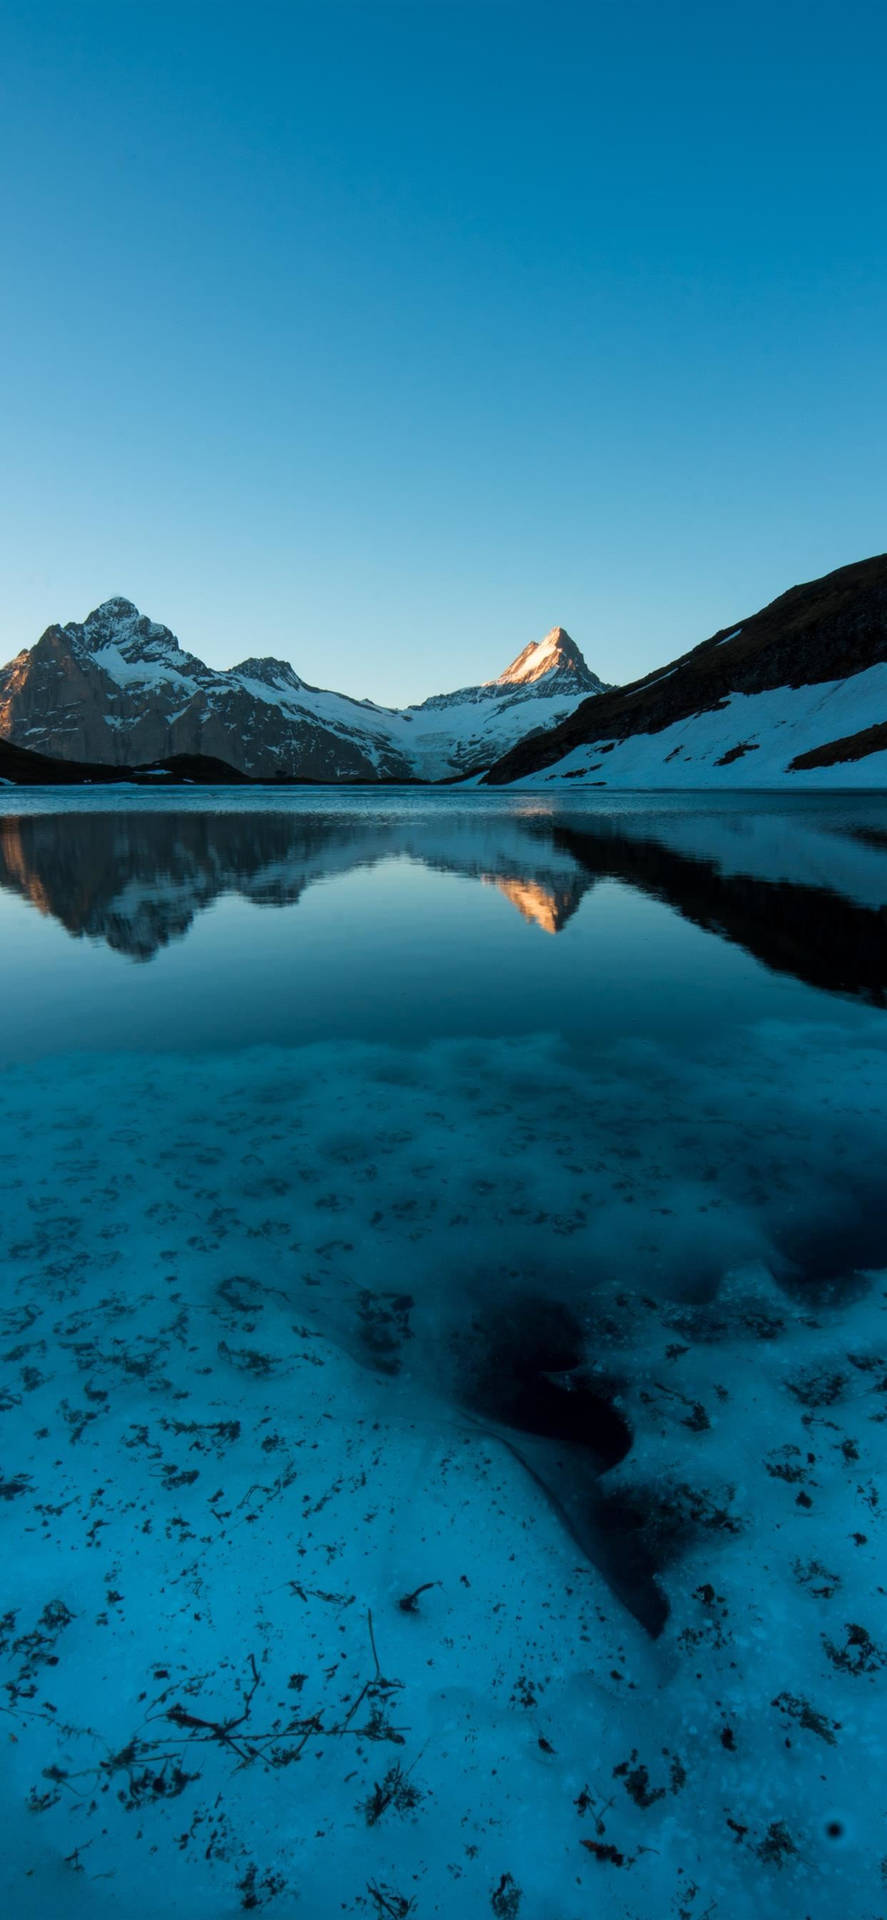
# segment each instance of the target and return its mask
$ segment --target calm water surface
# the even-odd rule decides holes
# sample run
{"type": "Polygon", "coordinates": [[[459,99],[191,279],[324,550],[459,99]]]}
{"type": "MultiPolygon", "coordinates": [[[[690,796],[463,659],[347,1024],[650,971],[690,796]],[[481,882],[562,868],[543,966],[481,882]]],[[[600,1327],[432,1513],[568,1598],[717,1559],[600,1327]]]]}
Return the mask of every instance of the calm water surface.
{"type": "Polygon", "coordinates": [[[826,1018],[857,1028],[856,1006],[881,1006],[887,984],[883,914],[887,892],[887,802],[881,799],[633,797],[555,805],[535,796],[276,796],[197,792],[148,798],[131,790],[118,795],[6,793],[0,818],[0,984],[7,1015],[0,1040],[5,1060],[77,1048],[151,1047],[190,1050],[342,1039],[427,1044],[445,1036],[559,1034],[573,1047],[606,1053],[630,1038],[697,1047],[753,1020],[826,1018]]]}
{"type": "MultiPolygon", "coordinates": [[[[261,1100],[270,1058],[327,1097],[299,1123],[322,1160],[331,1120],[354,1127],[354,1161],[371,1158],[371,1088],[384,1076],[387,1125],[428,1158],[421,1175],[397,1167],[423,1217],[422,1232],[404,1246],[398,1210],[356,1224],[365,1274],[382,1272],[393,1259],[412,1288],[447,1256],[501,1264],[575,1293],[606,1272],[684,1292],[749,1257],[767,1259],[782,1282],[821,1284],[887,1258],[882,1203],[886,1143],[862,1054],[882,1056],[887,1038],[887,802],[879,798],[625,798],[553,804],[537,796],[188,794],[162,797],[8,794],[0,824],[0,1052],[25,1089],[28,1062],[55,1069],[56,1087],[110,1073],[119,1102],[138,1101],[146,1070],[169,1078],[169,1125],[181,1086],[206,1087],[205,1124],[213,1128],[220,1076],[261,1100]],[[456,1206],[444,1187],[451,1176],[466,1186],[456,1206]],[[699,1199],[702,1156],[713,1193],[699,1199]],[[532,1189],[540,1205],[528,1213],[519,1196],[532,1189]],[[552,1238],[552,1217],[570,1228],[552,1238]]],[[[353,1163],[333,1150],[330,1169],[347,1207],[353,1163]]],[[[200,1105],[187,1122],[197,1144],[200,1105]]]]}

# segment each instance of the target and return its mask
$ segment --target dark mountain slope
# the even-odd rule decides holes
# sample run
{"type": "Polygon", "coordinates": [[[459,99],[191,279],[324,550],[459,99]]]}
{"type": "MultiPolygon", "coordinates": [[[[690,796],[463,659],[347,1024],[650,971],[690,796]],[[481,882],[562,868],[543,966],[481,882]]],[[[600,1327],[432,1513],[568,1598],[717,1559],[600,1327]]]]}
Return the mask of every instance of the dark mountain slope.
{"type": "Polygon", "coordinates": [[[793,587],[758,613],[719,632],[671,664],[626,687],[612,690],[582,703],[564,722],[540,736],[521,742],[491,768],[485,780],[500,785],[533,774],[586,742],[623,740],[637,734],[657,733],[675,722],[722,706],[733,692],[751,694],[782,687],[792,688],[849,677],[887,659],[887,553],[842,568],[813,582],[793,587]]]}
{"type": "Polygon", "coordinates": [[[11,741],[0,738],[0,782],[16,785],[70,785],[128,783],[156,786],[183,784],[216,785],[250,785],[254,783],[237,769],[212,756],[192,755],[174,755],[161,762],[131,767],[59,759],[17,746],[11,741]]]}

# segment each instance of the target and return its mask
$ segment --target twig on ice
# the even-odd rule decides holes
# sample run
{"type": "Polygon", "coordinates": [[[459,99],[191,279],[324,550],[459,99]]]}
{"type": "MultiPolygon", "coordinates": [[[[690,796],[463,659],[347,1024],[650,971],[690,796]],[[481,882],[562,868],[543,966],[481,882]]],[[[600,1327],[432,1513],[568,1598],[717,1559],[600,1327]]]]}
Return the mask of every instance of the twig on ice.
{"type": "Polygon", "coordinates": [[[368,1609],[367,1616],[369,1635],[376,1671],[376,1681],[381,1682],[383,1678],[377,1651],[374,1634],[372,1616],[372,1611],[368,1609]]]}
{"type": "Polygon", "coordinates": [[[440,1585],[440,1581],[429,1581],[419,1585],[415,1590],[402,1596],[398,1602],[399,1609],[405,1612],[418,1612],[418,1599],[421,1594],[440,1585]]]}

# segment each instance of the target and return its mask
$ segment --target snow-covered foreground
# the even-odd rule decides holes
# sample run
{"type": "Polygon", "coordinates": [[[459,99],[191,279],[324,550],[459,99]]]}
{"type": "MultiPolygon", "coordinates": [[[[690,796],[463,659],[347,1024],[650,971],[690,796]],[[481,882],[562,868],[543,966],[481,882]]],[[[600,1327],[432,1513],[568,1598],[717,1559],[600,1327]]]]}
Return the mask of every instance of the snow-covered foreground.
{"type": "Polygon", "coordinates": [[[529,1920],[740,1920],[753,1915],[870,1920],[887,1912],[883,1782],[886,1641],[883,1495],[887,1409],[883,1171],[887,1146],[887,1051],[878,1013],[850,1025],[741,1025],[693,1062],[652,1043],[600,1044],[591,1069],[555,1037],[430,1043],[422,1048],[343,1043],[195,1056],[77,1056],[9,1069],[0,1087],[5,1286],[2,1358],[5,1557],[3,1630],[7,1910],[19,1920],[154,1920],[154,1916],[489,1914],[529,1920]],[[627,1456],[601,1473],[578,1450],[484,1417],[476,1384],[496,1368],[497,1334],[543,1299],[581,1323],[590,1379],[632,1428],[627,1456]],[[670,1606],[657,1638],[635,1617],[657,1591],[670,1606]]]}

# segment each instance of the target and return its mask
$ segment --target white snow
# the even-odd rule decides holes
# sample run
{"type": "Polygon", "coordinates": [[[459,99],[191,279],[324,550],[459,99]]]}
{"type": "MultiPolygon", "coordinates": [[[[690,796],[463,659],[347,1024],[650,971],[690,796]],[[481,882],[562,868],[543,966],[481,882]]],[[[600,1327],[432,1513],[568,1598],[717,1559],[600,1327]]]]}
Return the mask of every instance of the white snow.
{"type": "Polygon", "coordinates": [[[197,683],[192,676],[184,672],[167,657],[151,658],[140,655],[130,660],[118,645],[108,644],[92,652],[92,660],[121,687],[140,685],[161,687],[172,681],[179,693],[184,683],[196,691],[197,683]]]}
{"type": "Polygon", "coordinates": [[[796,756],[864,729],[887,717],[887,663],[881,663],[849,678],[795,688],[783,687],[751,695],[732,694],[723,707],[681,720],[656,733],[635,734],[624,741],[595,741],[576,748],[555,764],[514,783],[517,788],[544,786],[566,780],[575,787],[583,781],[616,789],[783,788],[793,789],[887,788],[887,752],[882,751],[858,760],[789,773],[789,762],[796,756]],[[724,766],[716,763],[741,743],[751,749],[724,766]]]}

